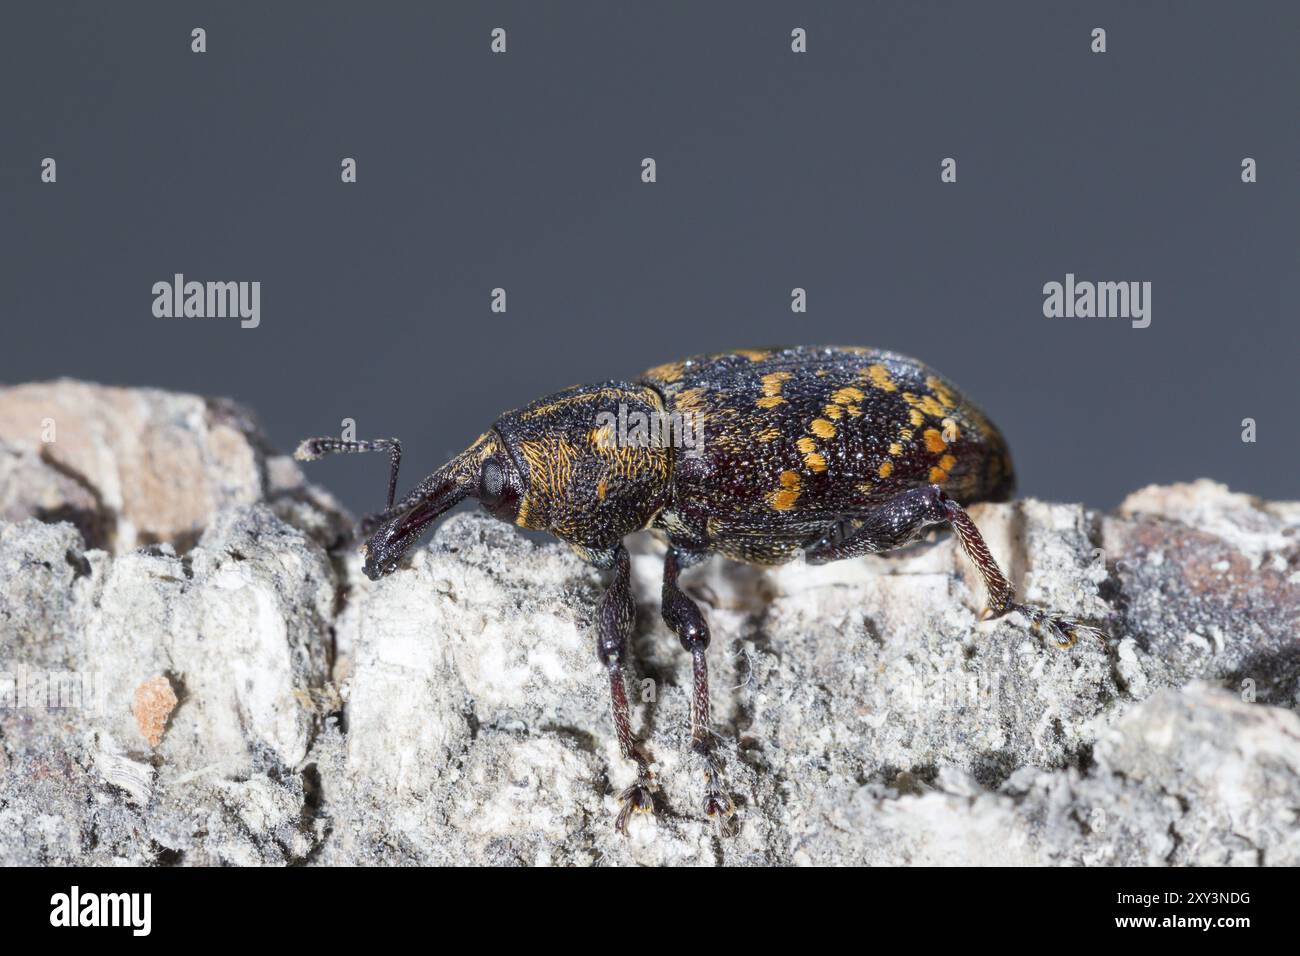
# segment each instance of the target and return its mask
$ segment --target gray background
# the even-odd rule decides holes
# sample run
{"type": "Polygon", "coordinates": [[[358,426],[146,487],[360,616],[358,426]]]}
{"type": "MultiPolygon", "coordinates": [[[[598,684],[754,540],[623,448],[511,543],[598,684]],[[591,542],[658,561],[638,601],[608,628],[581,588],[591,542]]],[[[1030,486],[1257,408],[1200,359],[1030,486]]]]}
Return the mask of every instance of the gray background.
{"type": "MultiPolygon", "coordinates": [[[[1149,4],[721,3],[167,4],[6,4],[0,24],[2,216],[0,381],[67,376],[232,396],[252,406],[281,447],[355,417],[360,435],[399,435],[408,447],[404,488],[477,435],[500,412],[572,383],[632,375],[648,365],[698,352],[776,343],[867,343],[913,353],[943,371],[990,412],[1010,438],[1024,493],[1107,506],[1142,484],[1209,476],[1270,497],[1296,497],[1297,228],[1300,223],[1300,4],[1149,4]],[[1070,272],[1095,280],[1151,280],[1154,323],[1141,331],[1120,320],[1045,320],[1041,286],[1070,272]],[[197,280],[261,280],[263,324],[153,318],[151,285],[177,272],[197,280]],[[360,183],[339,183],[341,157],[357,157],[360,183]],[[939,183],[940,159],[958,158],[958,184],[939,183]],[[509,53],[488,52],[492,27],[509,30],[509,53]],[[809,313],[790,313],[791,287],[808,288],[809,313]],[[39,183],[42,157],[58,159],[58,184],[39,183]],[[789,52],[792,27],[809,30],[809,53],[789,52]],[[191,27],[207,28],[209,53],[190,53],[191,27]],[[1259,183],[1240,183],[1242,156],[1259,161],[1259,183]],[[1089,33],[1106,26],[1110,52],[1092,55],[1089,33]],[[494,286],[508,289],[509,313],[488,311],[494,286]],[[640,183],[642,157],[657,158],[659,183],[640,183]],[[1240,420],[1258,420],[1258,444],[1240,442],[1240,420]]],[[[312,474],[363,512],[383,503],[385,462],[348,458],[315,464],[312,474]]]]}

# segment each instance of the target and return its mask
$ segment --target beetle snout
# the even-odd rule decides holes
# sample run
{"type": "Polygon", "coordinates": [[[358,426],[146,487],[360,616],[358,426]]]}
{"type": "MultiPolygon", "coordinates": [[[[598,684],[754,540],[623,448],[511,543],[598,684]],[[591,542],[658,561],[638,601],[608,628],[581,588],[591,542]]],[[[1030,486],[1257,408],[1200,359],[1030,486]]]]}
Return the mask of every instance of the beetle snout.
{"type": "Polygon", "coordinates": [[[446,467],[431,476],[420,488],[413,504],[382,523],[373,532],[365,544],[363,571],[370,580],[374,581],[396,570],[402,557],[434,522],[469,493],[469,487],[457,477],[453,469],[446,467]]]}
{"type": "Polygon", "coordinates": [[[362,547],[363,558],[363,573],[372,581],[376,581],[395,570],[401,557],[400,553],[395,557],[391,555],[387,549],[375,547],[368,543],[362,547]]]}
{"type": "Polygon", "coordinates": [[[371,581],[376,581],[396,570],[402,557],[418,540],[437,515],[429,513],[430,509],[423,505],[418,505],[380,525],[369,538],[363,548],[363,572],[371,581]]]}

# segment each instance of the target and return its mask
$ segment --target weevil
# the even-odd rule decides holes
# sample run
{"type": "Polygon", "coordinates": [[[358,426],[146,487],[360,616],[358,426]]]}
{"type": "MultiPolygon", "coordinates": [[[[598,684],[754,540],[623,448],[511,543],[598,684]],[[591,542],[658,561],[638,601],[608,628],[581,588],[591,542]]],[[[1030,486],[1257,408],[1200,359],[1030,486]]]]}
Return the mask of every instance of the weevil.
{"type": "Polygon", "coordinates": [[[616,828],[625,833],[631,813],[653,812],[655,784],[649,757],[631,727],[624,674],[635,613],[625,536],[646,529],[666,543],[660,613],[692,658],[691,739],[704,773],[704,814],[719,821],[733,813],[710,728],[707,619],[679,582],[682,571],[713,553],[755,565],[777,565],[799,557],[817,564],[889,551],[911,542],[932,526],[949,526],[987,589],[987,618],[1019,611],[1035,630],[1068,648],[1083,634],[1105,640],[1096,627],[1020,602],[963,506],[980,501],[1005,501],[1013,494],[1015,478],[1007,443],[995,425],[947,380],[917,360],[893,352],[857,347],[790,347],[746,350],[690,358],[651,368],[635,380],[571,387],[503,415],[471,445],[394,502],[402,446],[394,439],[354,442],[319,437],[302,442],[295,457],[309,461],[334,452],[387,451],[392,455],[385,511],[363,521],[365,575],[374,580],[390,573],[433,522],[463,499],[476,498],[490,514],[526,529],[550,532],[610,576],[596,614],[595,650],[608,676],[614,725],[622,757],[636,766],[636,781],[621,793],[616,828]],[[670,428],[624,429],[628,422],[691,422],[697,441],[686,449],[670,428]]]}

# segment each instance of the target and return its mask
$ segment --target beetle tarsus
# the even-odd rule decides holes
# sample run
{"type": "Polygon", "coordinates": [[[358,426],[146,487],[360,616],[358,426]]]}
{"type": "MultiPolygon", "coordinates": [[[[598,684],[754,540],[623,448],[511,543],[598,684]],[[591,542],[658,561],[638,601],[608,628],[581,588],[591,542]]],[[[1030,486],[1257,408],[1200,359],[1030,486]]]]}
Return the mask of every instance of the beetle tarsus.
{"type": "Polygon", "coordinates": [[[720,762],[710,746],[703,755],[705,788],[704,805],[704,813],[707,819],[721,820],[732,817],[735,811],[734,802],[724,789],[720,762]]]}
{"type": "MultiPolygon", "coordinates": [[[[1059,649],[1071,649],[1081,637],[1089,637],[1098,641],[1105,647],[1108,641],[1106,633],[1101,629],[1069,617],[1053,614],[1039,607],[1012,602],[1003,613],[1018,612],[1028,620],[1035,633],[1050,638],[1059,649]]],[[[1003,614],[996,614],[992,617],[999,617],[1003,614]]]]}
{"type": "Polygon", "coordinates": [[[653,816],[654,812],[653,792],[654,786],[651,780],[641,779],[620,793],[619,800],[621,805],[615,821],[615,830],[624,836],[628,835],[628,824],[634,814],[645,814],[653,816]]]}

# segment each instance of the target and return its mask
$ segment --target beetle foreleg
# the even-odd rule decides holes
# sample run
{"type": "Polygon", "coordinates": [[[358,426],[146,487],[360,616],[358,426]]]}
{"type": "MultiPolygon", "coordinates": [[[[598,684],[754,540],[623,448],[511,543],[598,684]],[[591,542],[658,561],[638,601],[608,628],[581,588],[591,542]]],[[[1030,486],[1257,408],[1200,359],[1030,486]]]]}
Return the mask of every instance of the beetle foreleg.
{"type": "Polygon", "coordinates": [[[710,640],[708,624],[698,606],[680,587],[678,581],[681,571],[702,559],[705,555],[670,548],[665,559],[661,607],[663,619],[678,636],[683,646],[692,655],[693,688],[691,712],[692,728],[692,749],[701,759],[704,765],[705,787],[704,811],[707,817],[718,820],[732,815],[735,806],[722,788],[720,763],[714,749],[714,739],[710,719],[710,699],[706,653],[710,640]]]}
{"type": "Polygon", "coordinates": [[[619,795],[621,806],[615,822],[618,832],[626,834],[628,821],[633,813],[654,813],[652,793],[655,787],[648,762],[631,729],[624,671],[624,662],[628,640],[635,624],[635,607],[630,584],[630,559],[626,549],[620,545],[607,554],[592,555],[596,564],[612,568],[613,577],[600,602],[598,613],[598,655],[609,676],[613,718],[622,756],[636,764],[639,778],[619,795]]]}

